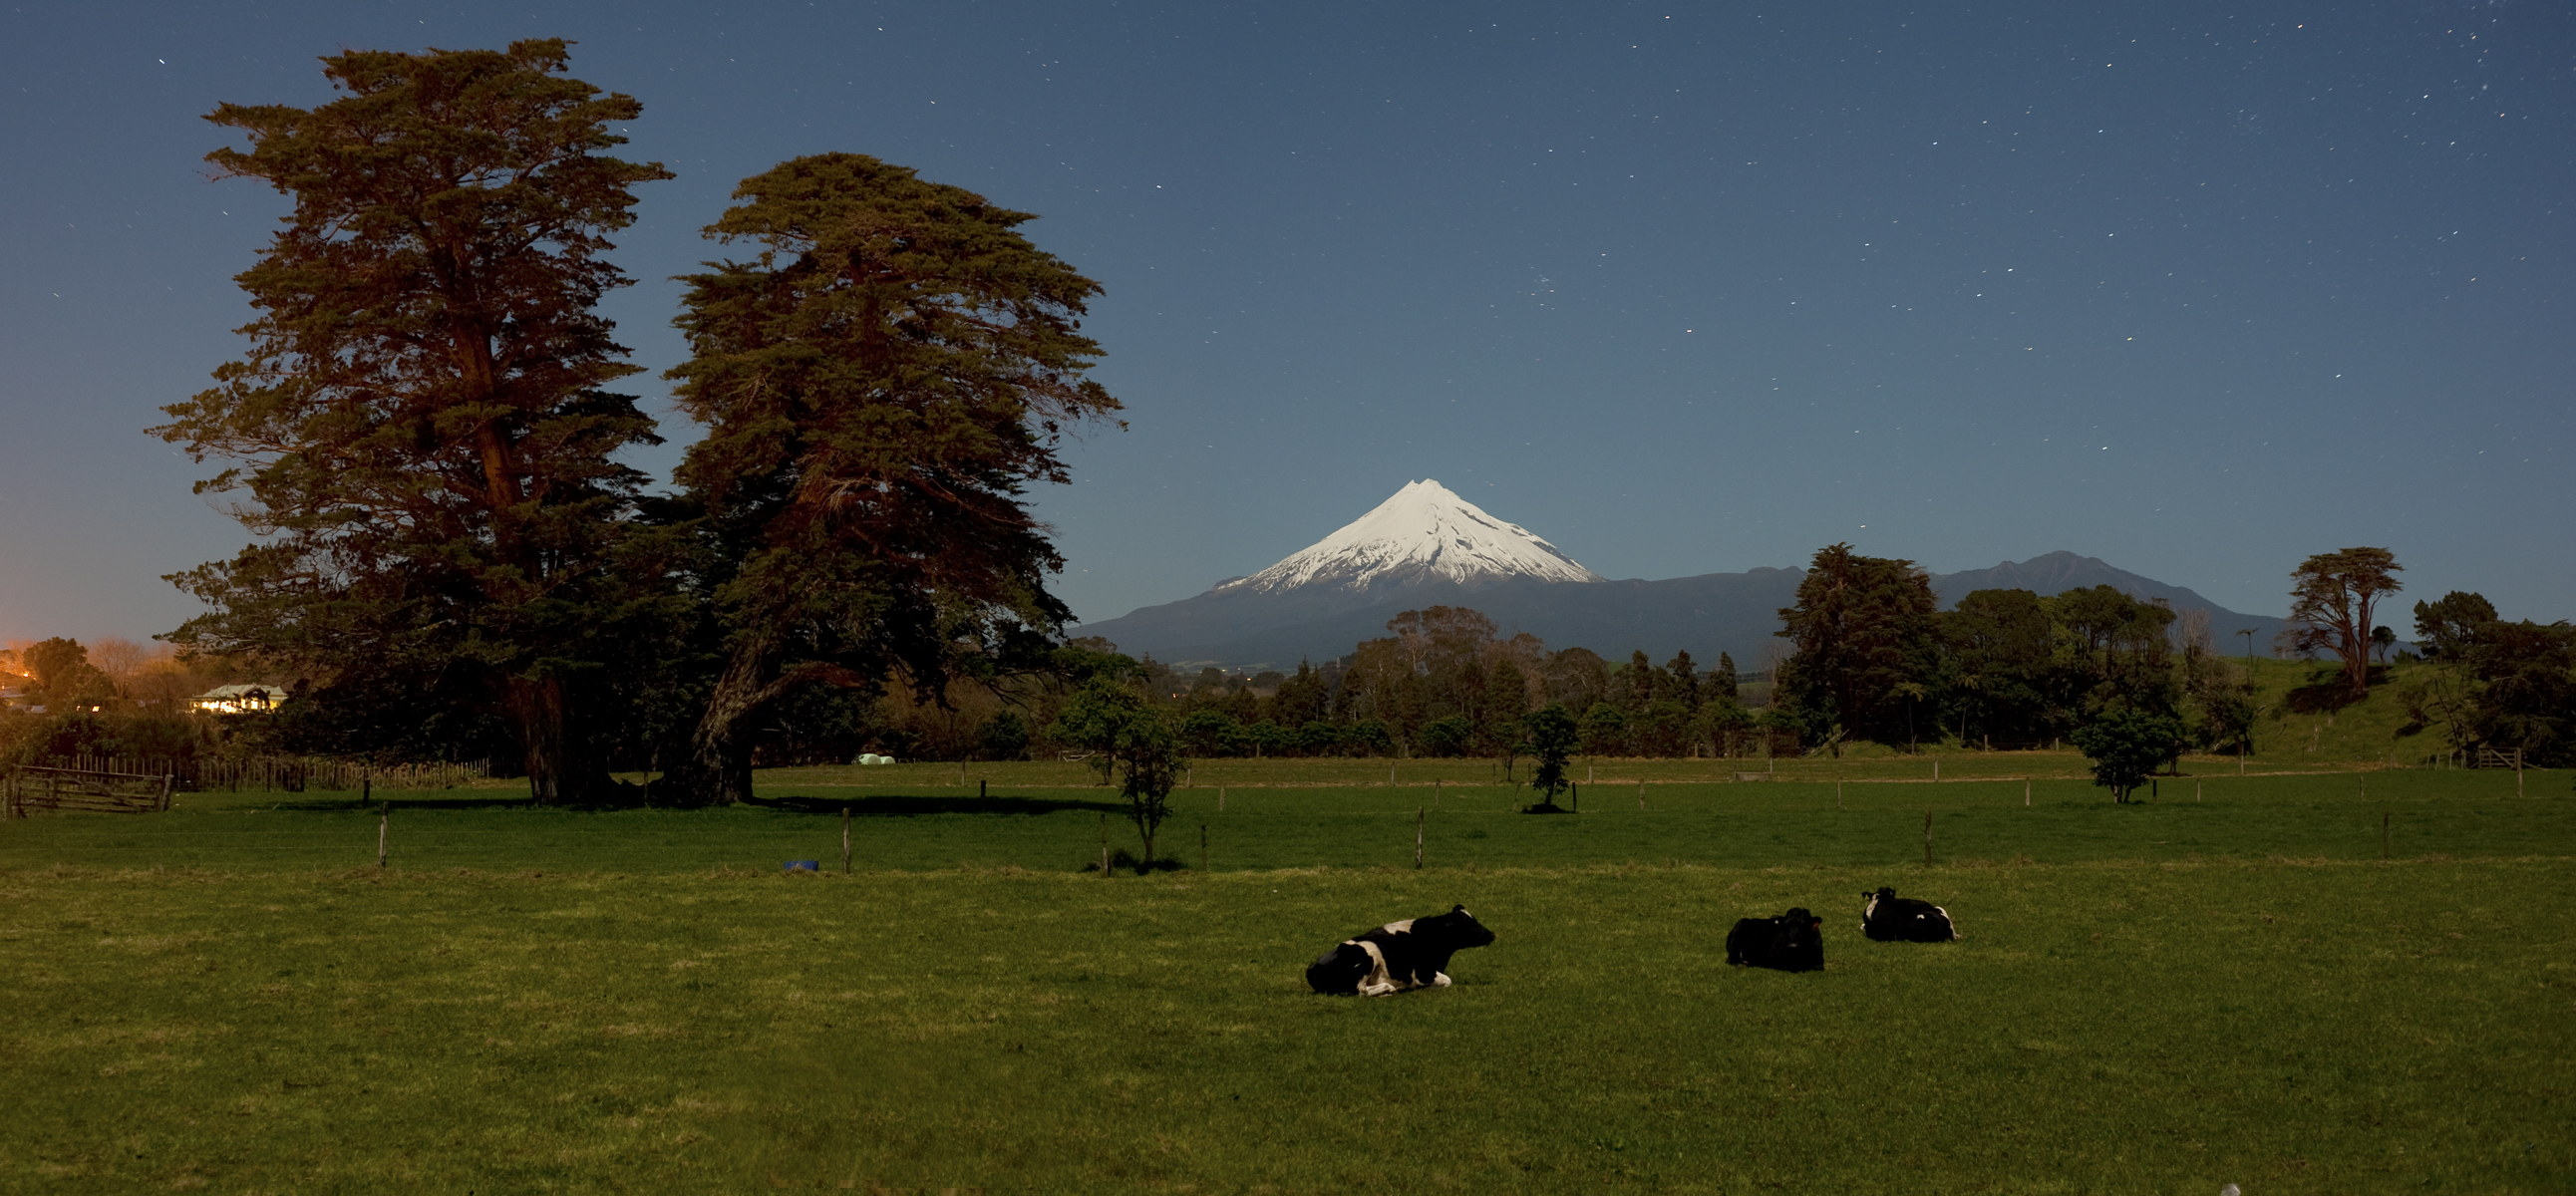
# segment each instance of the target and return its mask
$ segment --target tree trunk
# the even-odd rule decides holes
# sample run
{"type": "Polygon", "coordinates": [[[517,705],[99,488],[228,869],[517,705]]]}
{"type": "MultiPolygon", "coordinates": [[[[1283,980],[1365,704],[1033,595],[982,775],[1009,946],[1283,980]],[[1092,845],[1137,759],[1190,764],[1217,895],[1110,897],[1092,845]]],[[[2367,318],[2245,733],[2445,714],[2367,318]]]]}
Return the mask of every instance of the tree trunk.
{"type": "Polygon", "coordinates": [[[713,804],[746,803],[753,797],[752,753],[754,744],[751,732],[758,715],[805,684],[816,683],[852,688],[870,684],[869,679],[842,666],[814,660],[789,664],[781,636],[747,633],[736,638],[729,648],[727,665],[711,693],[706,711],[692,736],[689,761],[664,779],[687,802],[713,804]]]}
{"type": "Polygon", "coordinates": [[[560,678],[513,676],[505,681],[507,707],[517,730],[532,797],[540,806],[594,800],[610,783],[604,770],[588,751],[585,739],[572,728],[568,702],[560,678]]]}
{"type": "Polygon", "coordinates": [[[766,637],[743,636],[734,642],[726,668],[711,692],[708,705],[692,737],[690,765],[680,787],[688,800],[708,804],[740,804],[752,800],[751,737],[746,733],[753,718],[777,696],[781,655],[774,641],[766,637]]]}

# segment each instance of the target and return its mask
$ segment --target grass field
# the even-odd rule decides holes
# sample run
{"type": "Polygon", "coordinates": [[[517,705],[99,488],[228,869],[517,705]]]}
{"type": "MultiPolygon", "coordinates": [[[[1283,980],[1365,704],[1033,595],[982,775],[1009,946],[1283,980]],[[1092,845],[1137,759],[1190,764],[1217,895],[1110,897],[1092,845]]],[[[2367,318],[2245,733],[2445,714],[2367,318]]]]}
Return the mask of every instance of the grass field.
{"type": "Polygon", "coordinates": [[[1073,870],[1097,854],[1105,794],[1031,771],[976,790],[869,769],[766,774],[758,808],[586,813],[517,808],[500,789],[398,797],[390,869],[373,867],[378,816],[330,795],[192,795],[167,816],[41,816],[0,830],[0,1190],[695,1191],[884,1187],[1238,1191],[1580,1189],[1991,1192],[2564,1192],[2576,1181],[2569,1076],[2576,1075],[2576,918],[2556,896],[2576,874],[2576,807],[2566,775],[2434,771],[2167,778],[2157,802],[2114,807],[2056,758],[2033,753],[2018,780],[1911,777],[1920,760],[1856,761],[1797,780],[1726,784],[1605,761],[1578,817],[1521,817],[1509,789],[1444,784],[1426,824],[1426,869],[1411,868],[1415,809],[1432,805],[1430,778],[1310,774],[1186,791],[1164,846],[1187,870],[1107,880],[1073,870]],[[1469,904],[1501,940],[1457,960],[1455,988],[1367,1002],[1305,993],[1303,962],[1362,925],[1469,904]],[[1798,904],[1827,915],[1828,970],[1807,976],[1727,970],[1719,941],[1732,919],[1798,904]],[[1883,883],[1944,902],[1968,938],[1938,947],[1869,944],[1855,933],[1859,892],[1883,883]],[[853,808],[856,876],[781,877],[782,858],[837,859],[842,805],[853,808]],[[1923,811],[1933,809],[1936,866],[1922,866],[1923,811]]]}

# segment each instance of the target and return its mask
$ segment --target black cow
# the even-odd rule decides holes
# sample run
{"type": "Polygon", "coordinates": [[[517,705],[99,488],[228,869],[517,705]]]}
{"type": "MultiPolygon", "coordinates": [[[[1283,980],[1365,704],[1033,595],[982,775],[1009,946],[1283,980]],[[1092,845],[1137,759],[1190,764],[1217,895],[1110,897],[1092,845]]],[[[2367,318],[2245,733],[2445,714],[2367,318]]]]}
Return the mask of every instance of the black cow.
{"type": "Polygon", "coordinates": [[[1873,893],[1865,893],[1863,930],[1866,937],[1874,941],[1947,942],[1960,938],[1951,919],[1944,908],[1922,900],[1898,898],[1892,888],[1882,887],[1873,893]]]}
{"type": "Polygon", "coordinates": [[[1727,963],[1736,966],[1755,966],[1795,972],[1823,969],[1822,921],[1804,908],[1793,908],[1773,918],[1748,918],[1739,920],[1727,938],[1727,963]]]}
{"type": "Polygon", "coordinates": [[[1328,950],[1311,964],[1305,973],[1309,984],[1317,993],[1376,996],[1422,987],[1450,986],[1452,980],[1444,971],[1456,951],[1491,944],[1496,938],[1461,905],[1446,914],[1394,922],[1361,932],[1328,950]]]}

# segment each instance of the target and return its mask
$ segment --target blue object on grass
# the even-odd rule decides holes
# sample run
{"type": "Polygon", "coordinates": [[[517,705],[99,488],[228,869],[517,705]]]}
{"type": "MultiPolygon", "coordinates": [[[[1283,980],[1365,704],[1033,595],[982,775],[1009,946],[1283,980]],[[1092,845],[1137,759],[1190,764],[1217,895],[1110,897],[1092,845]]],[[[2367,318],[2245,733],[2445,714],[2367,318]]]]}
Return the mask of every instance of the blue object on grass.
{"type": "Polygon", "coordinates": [[[813,860],[792,860],[784,862],[783,867],[784,872],[819,872],[819,861],[813,860]]]}

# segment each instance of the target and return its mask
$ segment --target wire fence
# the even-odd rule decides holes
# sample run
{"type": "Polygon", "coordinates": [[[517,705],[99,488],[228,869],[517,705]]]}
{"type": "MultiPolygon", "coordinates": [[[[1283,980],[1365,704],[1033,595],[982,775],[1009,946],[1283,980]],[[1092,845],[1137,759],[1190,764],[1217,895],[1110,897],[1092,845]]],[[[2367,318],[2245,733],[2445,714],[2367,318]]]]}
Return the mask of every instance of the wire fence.
{"type": "Polygon", "coordinates": [[[326,757],[275,755],[183,757],[136,757],[81,755],[43,759],[40,766],[94,772],[173,777],[177,789],[193,792],[219,790],[288,792],[357,790],[365,788],[392,790],[433,790],[462,788],[491,775],[490,761],[381,764],[326,757]]]}

